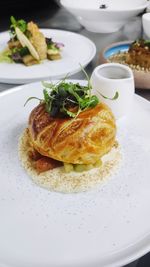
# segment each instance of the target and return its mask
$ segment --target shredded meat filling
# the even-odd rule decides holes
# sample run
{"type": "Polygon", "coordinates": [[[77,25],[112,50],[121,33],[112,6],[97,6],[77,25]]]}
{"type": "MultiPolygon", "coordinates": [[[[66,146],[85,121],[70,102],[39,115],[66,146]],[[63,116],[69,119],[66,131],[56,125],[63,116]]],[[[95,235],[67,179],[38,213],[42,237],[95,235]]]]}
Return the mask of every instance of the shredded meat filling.
{"type": "Polygon", "coordinates": [[[38,152],[34,149],[32,149],[28,151],[28,154],[30,158],[33,162],[33,164],[38,173],[44,172],[61,166],[63,165],[62,162],[60,162],[51,158],[49,158],[45,156],[43,156],[38,152]]]}

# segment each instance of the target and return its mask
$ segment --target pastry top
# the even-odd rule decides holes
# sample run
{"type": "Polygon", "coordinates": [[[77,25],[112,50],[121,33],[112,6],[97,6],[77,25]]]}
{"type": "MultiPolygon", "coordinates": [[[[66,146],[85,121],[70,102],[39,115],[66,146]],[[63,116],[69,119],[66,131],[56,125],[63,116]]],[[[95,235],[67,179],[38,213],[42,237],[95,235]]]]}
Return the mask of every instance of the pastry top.
{"type": "Polygon", "coordinates": [[[45,104],[43,103],[35,107],[31,113],[29,119],[28,125],[30,141],[32,145],[39,153],[43,155],[63,162],[75,164],[91,164],[95,163],[98,159],[111,150],[112,146],[114,145],[116,133],[116,126],[114,117],[111,111],[108,106],[103,103],[98,103],[95,107],[83,110],[76,118],[65,118],[53,117],[46,111],[45,104]]]}

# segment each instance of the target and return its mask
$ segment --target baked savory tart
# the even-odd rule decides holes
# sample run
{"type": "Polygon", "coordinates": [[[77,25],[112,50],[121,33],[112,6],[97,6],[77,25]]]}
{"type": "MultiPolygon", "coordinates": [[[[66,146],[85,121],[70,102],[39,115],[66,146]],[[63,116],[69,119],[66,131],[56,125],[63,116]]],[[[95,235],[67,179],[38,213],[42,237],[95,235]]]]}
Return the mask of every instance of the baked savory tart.
{"type": "Polygon", "coordinates": [[[41,62],[41,61],[46,59],[51,60],[56,60],[61,58],[61,49],[64,45],[60,43],[52,42],[54,41],[50,38],[45,37],[38,27],[37,24],[31,21],[27,23],[27,22],[22,19],[20,20],[16,20],[12,15],[10,19],[11,20],[10,31],[10,39],[8,42],[8,46],[0,55],[0,62],[5,61],[9,62],[22,63],[27,66],[30,66],[41,62]]]}
{"type": "Polygon", "coordinates": [[[91,95],[91,89],[90,84],[83,86],[78,83],[74,84],[63,80],[57,85],[44,83],[45,88],[43,92],[45,99],[40,101],[39,105],[32,110],[29,117],[28,125],[20,139],[19,144],[19,154],[23,165],[35,182],[51,190],[66,192],[73,192],[84,191],[98,183],[109,174],[115,167],[120,155],[118,146],[116,140],[116,126],[115,119],[109,107],[105,104],[99,101],[95,95],[91,95]]]}

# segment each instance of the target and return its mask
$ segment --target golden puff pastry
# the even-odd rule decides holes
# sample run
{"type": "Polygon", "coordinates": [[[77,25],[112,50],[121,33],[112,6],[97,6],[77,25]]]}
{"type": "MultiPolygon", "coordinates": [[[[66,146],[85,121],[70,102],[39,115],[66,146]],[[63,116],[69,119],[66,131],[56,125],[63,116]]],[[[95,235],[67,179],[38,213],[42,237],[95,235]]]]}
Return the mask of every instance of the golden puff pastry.
{"type": "Polygon", "coordinates": [[[41,104],[34,108],[30,115],[28,128],[30,141],[34,149],[38,151],[40,154],[63,162],[75,164],[92,164],[96,162],[102,156],[110,151],[113,146],[115,141],[116,131],[116,126],[114,117],[111,111],[107,105],[103,103],[99,103],[98,105],[93,108],[90,108],[81,112],[75,119],[67,118],[53,118],[46,112],[45,105],[41,104]]]}

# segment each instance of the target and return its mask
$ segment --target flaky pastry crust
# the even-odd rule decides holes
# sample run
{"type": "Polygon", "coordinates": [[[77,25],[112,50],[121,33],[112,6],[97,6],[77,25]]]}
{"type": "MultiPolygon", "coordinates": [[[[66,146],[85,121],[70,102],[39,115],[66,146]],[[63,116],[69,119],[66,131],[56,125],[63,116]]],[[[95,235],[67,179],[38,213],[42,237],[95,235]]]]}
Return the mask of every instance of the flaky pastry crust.
{"type": "Polygon", "coordinates": [[[95,163],[98,159],[110,151],[115,141],[116,132],[116,128],[115,119],[111,111],[108,106],[103,103],[99,103],[96,107],[85,110],[79,114],[77,118],[73,119],[69,118],[53,118],[46,112],[45,105],[41,104],[34,108],[30,115],[29,120],[29,125],[28,125],[30,141],[32,145],[39,153],[43,155],[63,162],[75,164],[91,164],[95,163]]]}

